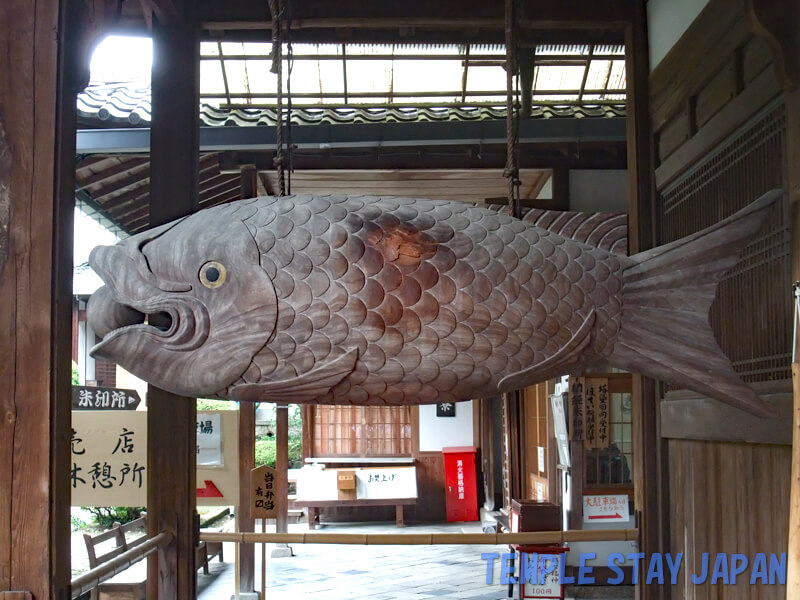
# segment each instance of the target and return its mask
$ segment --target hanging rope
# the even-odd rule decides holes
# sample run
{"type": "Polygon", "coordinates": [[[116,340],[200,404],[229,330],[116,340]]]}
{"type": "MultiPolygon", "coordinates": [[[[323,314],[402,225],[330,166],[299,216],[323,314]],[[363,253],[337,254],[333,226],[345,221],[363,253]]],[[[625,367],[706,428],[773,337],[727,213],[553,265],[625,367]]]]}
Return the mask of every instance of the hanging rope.
{"type": "Polygon", "coordinates": [[[271,57],[272,61],[271,72],[277,75],[276,122],[276,154],[273,162],[277,172],[279,195],[284,196],[286,192],[283,151],[283,133],[282,62],[282,21],[284,9],[284,0],[268,0],[269,7],[272,18],[272,46],[271,57]]]}
{"type": "MultiPolygon", "coordinates": [[[[288,67],[287,82],[287,111],[286,116],[287,138],[287,154],[288,162],[287,193],[291,195],[291,180],[294,169],[293,162],[292,122],[292,97],[291,86],[292,74],[294,63],[293,50],[290,29],[287,29],[287,63],[288,67]]],[[[291,21],[291,15],[288,20],[291,21]]]]}
{"type": "Polygon", "coordinates": [[[506,127],[507,131],[506,148],[507,153],[506,164],[503,175],[508,179],[508,200],[512,215],[521,219],[521,209],[519,193],[520,187],[518,160],[518,117],[517,112],[519,103],[515,101],[516,88],[515,83],[515,77],[518,71],[518,66],[515,48],[516,40],[514,29],[515,25],[514,0],[505,0],[505,33],[506,55],[506,127]]]}

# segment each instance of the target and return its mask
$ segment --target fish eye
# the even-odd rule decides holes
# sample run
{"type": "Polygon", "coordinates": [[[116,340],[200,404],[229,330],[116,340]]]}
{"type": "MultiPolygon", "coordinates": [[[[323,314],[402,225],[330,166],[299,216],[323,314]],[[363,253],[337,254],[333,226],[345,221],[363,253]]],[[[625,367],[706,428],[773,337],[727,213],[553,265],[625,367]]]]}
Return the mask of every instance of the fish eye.
{"type": "Polygon", "coordinates": [[[223,264],[216,261],[208,261],[200,268],[199,275],[200,281],[205,287],[213,289],[221,286],[224,282],[226,278],[226,270],[223,264]]]}

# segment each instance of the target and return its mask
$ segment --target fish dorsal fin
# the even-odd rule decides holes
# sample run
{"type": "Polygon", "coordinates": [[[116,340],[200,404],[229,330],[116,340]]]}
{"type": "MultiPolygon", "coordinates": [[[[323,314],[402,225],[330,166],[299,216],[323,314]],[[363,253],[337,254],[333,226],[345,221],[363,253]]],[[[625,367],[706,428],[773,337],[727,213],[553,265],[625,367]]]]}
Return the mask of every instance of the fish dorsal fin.
{"type": "Polygon", "coordinates": [[[501,380],[498,385],[498,391],[503,392],[518,389],[549,379],[561,373],[564,367],[577,358],[590,341],[592,329],[596,318],[596,314],[593,309],[586,317],[581,325],[568,342],[557,352],[548,358],[522,370],[508,375],[501,380]]]}
{"type": "Polygon", "coordinates": [[[628,254],[627,214],[617,212],[592,212],[562,211],[538,209],[532,209],[523,216],[523,221],[565,237],[614,253],[624,255],[628,254]]]}
{"type": "MultiPolygon", "coordinates": [[[[523,221],[540,228],[548,230],[561,236],[611,252],[622,255],[628,255],[627,214],[620,212],[583,212],[539,209],[535,208],[529,209],[523,208],[523,221]]],[[[487,205],[487,207],[510,215],[510,210],[507,206],[487,205]]]]}
{"type": "Polygon", "coordinates": [[[353,349],[333,360],[304,374],[289,379],[260,383],[242,384],[235,387],[232,393],[232,399],[239,401],[264,402],[285,402],[296,403],[311,402],[325,395],[336,385],[353,372],[358,354],[357,350],[353,349]]]}

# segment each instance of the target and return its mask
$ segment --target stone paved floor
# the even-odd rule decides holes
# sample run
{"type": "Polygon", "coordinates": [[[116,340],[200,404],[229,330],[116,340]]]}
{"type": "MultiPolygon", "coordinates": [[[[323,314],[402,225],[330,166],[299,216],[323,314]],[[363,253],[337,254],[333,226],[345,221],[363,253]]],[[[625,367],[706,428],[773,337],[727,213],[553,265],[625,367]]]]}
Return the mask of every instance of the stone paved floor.
{"type": "MultiPolygon", "coordinates": [[[[499,584],[499,560],[495,567],[495,584],[486,585],[486,562],[479,557],[484,552],[503,552],[505,548],[492,546],[380,546],[294,545],[295,557],[270,559],[267,546],[267,600],[298,600],[304,598],[319,600],[345,600],[356,599],[385,600],[459,599],[472,600],[498,600],[507,598],[507,587],[499,584]]],[[[199,600],[228,600],[234,592],[233,544],[223,549],[227,563],[212,562],[210,576],[199,575],[199,600]]],[[[325,525],[323,532],[369,533],[480,532],[480,524],[410,525],[398,531],[392,523],[325,525]]],[[[260,589],[260,547],[256,546],[256,589],[260,589]]],[[[305,531],[305,524],[290,525],[290,531],[305,531]]]]}

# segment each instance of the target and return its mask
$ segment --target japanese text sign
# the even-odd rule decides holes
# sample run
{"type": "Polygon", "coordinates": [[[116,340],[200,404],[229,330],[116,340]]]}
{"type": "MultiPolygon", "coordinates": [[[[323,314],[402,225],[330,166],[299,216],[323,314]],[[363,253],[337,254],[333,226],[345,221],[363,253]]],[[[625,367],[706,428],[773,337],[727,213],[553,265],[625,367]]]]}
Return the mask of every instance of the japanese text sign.
{"type": "Polygon", "coordinates": [[[141,402],[140,398],[136,390],[110,388],[79,386],[72,385],[72,410],[135,410],[141,402]]]}
{"type": "Polygon", "coordinates": [[[251,505],[252,517],[257,519],[274,518],[277,516],[276,498],[276,472],[273,468],[263,465],[251,470],[251,505]]]}
{"type": "Polygon", "coordinates": [[[74,411],[72,415],[70,481],[73,506],[143,506],[147,503],[147,413],[142,411],[94,412],[74,411]]]}
{"type": "Polygon", "coordinates": [[[583,519],[584,523],[606,523],[625,522],[629,521],[629,512],[628,495],[592,495],[583,497],[583,519]]]}

